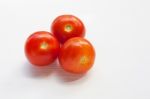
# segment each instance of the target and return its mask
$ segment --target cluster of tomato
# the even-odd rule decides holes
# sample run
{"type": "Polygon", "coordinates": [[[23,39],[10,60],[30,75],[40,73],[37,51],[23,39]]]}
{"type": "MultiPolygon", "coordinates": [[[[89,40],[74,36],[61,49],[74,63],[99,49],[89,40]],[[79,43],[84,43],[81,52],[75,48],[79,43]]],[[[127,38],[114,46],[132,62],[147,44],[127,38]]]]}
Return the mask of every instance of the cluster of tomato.
{"type": "Polygon", "coordinates": [[[55,61],[57,56],[61,67],[65,70],[72,73],[77,73],[77,74],[86,72],[91,68],[94,63],[95,57],[95,51],[92,45],[88,40],[84,39],[85,33],[85,27],[82,21],[78,18],[72,15],[62,15],[60,16],[59,16],[54,20],[52,24],[51,29],[52,34],[49,32],[44,31],[40,31],[36,32],[29,36],[26,42],[25,47],[25,52],[26,56],[30,63],[31,63],[36,66],[40,66],[40,67],[48,65],[55,61]]]}

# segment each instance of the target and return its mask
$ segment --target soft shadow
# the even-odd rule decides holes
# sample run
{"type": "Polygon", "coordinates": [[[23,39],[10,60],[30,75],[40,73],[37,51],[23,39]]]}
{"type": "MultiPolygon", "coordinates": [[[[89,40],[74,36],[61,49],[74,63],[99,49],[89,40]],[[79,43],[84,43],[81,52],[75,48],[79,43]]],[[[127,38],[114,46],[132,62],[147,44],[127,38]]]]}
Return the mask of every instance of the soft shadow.
{"type": "Polygon", "coordinates": [[[55,71],[58,78],[61,82],[73,82],[78,80],[82,78],[85,78],[86,74],[87,73],[83,74],[74,74],[64,71],[59,65],[57,61],[57,66],[56,64],[57,68],[55,68],[55,71]]]}
{"type": "Polygon", "coordinates": [[[60,66],[58,62],[58,60],[57,60],[50,65],[42,67],[38,67],[33,65],[28,62],[25,62],[24,65],[24,69],[25,75],[31,78],[43,78],[48,77],[52,75],[54,72],[56,75],[56,79],[57,77],[60,82],[68,83],[66,82],[73,82],[77,81],[82,82],[87,79],[87,75],[88,76],[85,72],[85,74],[74,74],[64,71],[60,66]]]}
{"type": "Polygon", "coordinates": [[[49,65],[42,67],[38,67],[33,65],[28,62],[27,61],[24,65],[26,66],[24,66],[24,70],[26,75],[32,78],[40,78],[47,77],[52,74],[55,68],[56,62],[57,61],[54,62],[50,65],[49,65]]]}

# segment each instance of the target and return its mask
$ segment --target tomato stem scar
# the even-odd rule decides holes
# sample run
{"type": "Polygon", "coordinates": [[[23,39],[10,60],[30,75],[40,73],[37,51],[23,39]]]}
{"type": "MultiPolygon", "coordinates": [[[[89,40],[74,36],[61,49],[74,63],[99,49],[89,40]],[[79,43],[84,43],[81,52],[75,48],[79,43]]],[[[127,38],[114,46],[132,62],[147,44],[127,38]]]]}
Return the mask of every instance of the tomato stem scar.
{"type": "Polygon", "coordinates": [[[73,27],[69,24],[65,25],[64,31],[65,30],[67,32],[71,32],[73,29],[73,27]]]}
{"type": "Polygon", "coordinates": [[[80,63],[80,64],[84,64],[88,63],[89,60],[88,57],[84,56],[82,58],[81,56],[80,63]]]}
{"type": "Polygon", "coordinates": [[[47,49],[48,48],[48,44],[46,42],[42,42],[41,46],[39,47],[42,49],[47,49]]]}

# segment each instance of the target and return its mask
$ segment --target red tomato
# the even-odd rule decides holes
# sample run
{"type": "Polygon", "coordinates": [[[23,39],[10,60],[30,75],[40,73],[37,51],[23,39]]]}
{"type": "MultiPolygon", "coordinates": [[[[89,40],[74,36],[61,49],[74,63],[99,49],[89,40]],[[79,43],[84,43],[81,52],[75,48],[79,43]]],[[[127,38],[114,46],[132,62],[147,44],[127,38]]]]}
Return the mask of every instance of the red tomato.
{"type": "Polygon", "coordinates": [[[94,64],[95,56],[95,51],[93,47],[90,42],[85,39],[84,39],[80,37],[74,37],[76,38],[72,38],[65,42],[60,51],[59,58],[60,65],[64,68],[63,69],[67,71],[72,73],[76,73],[78,74],[87,72],[92,66],[94,64]]]}
{"type": "Polygon", "coordinates": [[[85,33],[85,29],[84,25],[80,19],[72,15],[63,15],[58,17],[53,21],[51,29],[54,34],[61,43],[63,43],[67,40],[73,37],[84,37],[85,33]]]}
{"type": "Polygon", "coordinates": [[[51,63],[57,58],[60,47],[59,43],[55,37],[51,34],[48,32],[42,31],[38,31],[40,32],[36,32],[30,36],[29,37],[26,42],[25,47],[25,53],[28,60],[33,64],[38,66],[42,66],[47,65],[51,63]]]}

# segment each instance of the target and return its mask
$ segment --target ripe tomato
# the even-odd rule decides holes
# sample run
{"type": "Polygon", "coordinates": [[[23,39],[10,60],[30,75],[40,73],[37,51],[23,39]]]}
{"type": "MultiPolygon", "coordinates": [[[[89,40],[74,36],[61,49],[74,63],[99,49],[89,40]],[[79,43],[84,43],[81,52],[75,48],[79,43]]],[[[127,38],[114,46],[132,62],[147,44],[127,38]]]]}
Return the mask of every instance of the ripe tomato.
{"type": "Polygon", "coordinates": [[[63,43],[67,40],[73,37],[84,37],[85,33],[85,29],[84,25],[80,19],[72,15],[62,15],[58,17],[53,21],[51,29],[54,34],[61,43],[63,43]]]}
{"type": "Polygon", "coordinates": [[[76,38],[72,38],[66,41],[62,47],[60,51],[59,58],[60,65],[64,68],[63,69],[67,71],[72,73],[76,73],[78,74],[87,72],[92,66],[94,64],[95,56],[95,51],[93,47],[90,42],[83,38],[79,37],[74,37],[76,38]]]}
{"type": "Polygon", "coordinates": [[[28,38],[25,45],[25,53],[28,60],[33,64],[38,66],[42,66],[47,65],[51,63],[57,58],[60,47],[59,43],[55,37],[51,34],[49,32],[43,31],[38,31],[40,32],[36,32],[30,36],[28,38]]]}

